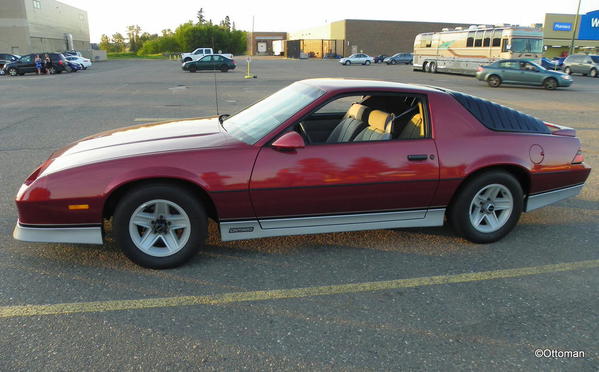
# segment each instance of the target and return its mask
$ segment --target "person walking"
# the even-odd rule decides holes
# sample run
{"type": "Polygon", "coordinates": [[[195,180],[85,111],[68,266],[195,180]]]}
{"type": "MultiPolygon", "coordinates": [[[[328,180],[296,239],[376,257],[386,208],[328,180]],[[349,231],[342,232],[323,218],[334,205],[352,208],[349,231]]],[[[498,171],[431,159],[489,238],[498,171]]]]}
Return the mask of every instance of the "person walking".
{"type": "Polygon", "coordinates": [[[35,67],[37,71],[38,76],[39,75],[41,74],[42,66],[42,61],[39,55],[36,55],[34,60],[35,64],[35,67]]]}
{"type": "Polygon", "coordinates": [[[46,74],[52,74],[54,71],[52,61],[48,54],[45,54],[45,58],[44,65],[46,72],[46,74]]]}

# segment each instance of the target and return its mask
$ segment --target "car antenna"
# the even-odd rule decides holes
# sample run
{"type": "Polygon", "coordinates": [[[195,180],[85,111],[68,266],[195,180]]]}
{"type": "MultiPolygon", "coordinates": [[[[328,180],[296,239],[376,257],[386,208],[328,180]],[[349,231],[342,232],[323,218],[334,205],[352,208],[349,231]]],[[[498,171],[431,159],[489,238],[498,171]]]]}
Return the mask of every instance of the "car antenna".
{"type": "MultiPolygon", "coordinates": [[[[216,115],[219,116],[219,121],[220,119],[219,109],[218,100],[218,90],[217,85],[216,70],[216,66],[217,65],[213,64],[213,69],[214,85],[215,97],[216,111],[216,115]]],[[[212,46],[213,56],[214,54],[215,45],[214,42],[214,36],[212,36],[212,46]]]]}

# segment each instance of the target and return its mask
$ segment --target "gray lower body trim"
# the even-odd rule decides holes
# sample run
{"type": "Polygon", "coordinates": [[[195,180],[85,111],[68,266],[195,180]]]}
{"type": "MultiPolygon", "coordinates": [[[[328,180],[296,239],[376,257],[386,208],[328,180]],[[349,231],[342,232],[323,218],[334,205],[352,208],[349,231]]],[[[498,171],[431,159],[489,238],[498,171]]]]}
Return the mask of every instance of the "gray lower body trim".
{"type": "Polygon", "coordinates": [[[282,236],[353,231],[398,228],[442,226],[444,221],[445,208],[437,209],[394,212],[370,213],[347,215],[289,218],[224,222],[220,223],[221,240],[226,241],[282,236]]]}
{"type": "Polygon", "coordinates": [[[579,194],[584,184],[574,186],[565,188],[537,194],[533,195],[527,197],[525,208],[525,212],[527,212],[549,205],[567,198],[573,197],[579,194]]]}
{"type": "Polygon", "coordinates": [[[13,237],[18,240],[30,242],[63,243],[98,244],[103,244],[102,231],[101,227],[50,227],[46,228],[42,227],[24,227],[18,221],[13,233],[13,237]]]}

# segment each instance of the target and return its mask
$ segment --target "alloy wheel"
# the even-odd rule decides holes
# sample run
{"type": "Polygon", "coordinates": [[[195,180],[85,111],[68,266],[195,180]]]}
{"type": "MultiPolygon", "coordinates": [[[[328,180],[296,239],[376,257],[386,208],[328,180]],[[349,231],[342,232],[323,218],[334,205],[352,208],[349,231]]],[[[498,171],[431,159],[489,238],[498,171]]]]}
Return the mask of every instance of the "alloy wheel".
{"type": "Polygon", "coordinates": [[[514,205],[514,199],[509,189],[501,184],[492,184],[484,187],[476,194],[470,204],[469,213],[470,222],[475,230],[484,233],[491,233],[499,230],[506,224],[512,212],[514,205]]]}

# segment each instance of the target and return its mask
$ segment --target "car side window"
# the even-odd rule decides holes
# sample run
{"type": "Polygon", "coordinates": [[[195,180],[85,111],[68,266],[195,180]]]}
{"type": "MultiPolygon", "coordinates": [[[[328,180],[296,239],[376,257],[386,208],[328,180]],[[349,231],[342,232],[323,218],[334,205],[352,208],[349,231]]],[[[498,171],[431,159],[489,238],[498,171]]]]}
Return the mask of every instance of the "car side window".
{"type": "Polygon", "coordinates": [[[223,60],[222,56],[213,56],[213,61],[218,62],[222,62],[223,60]]]}
{"type": "Polygon", "coordinates": [[[28,55],[23,57],[22,57],[21,61],[25,63],[28,63],[32,61],[32,56],[28,55]]]}
{"type": "Polygon", "coordinates": [[[341,96],[333,99],[319,109],[309,115],[296,124],[295,130],[304,137],[307,144],[317,145],[322,144],[337,144],[355,142],[369,142],[399,140],[411,140],[427,138],[429,132],[424,97],[411,94],[391,93],[370,95],[366,91],[359,95],[341,96]],[[338,116],[323,116],[317,114],[330,114],[334,113],[338,116]]]}
{"type": "Polygon", "coordinates": [[[199,60],[202,62],[211,62],[212,60],[212,56],[206,56],[202,58],[199,60]]]}

